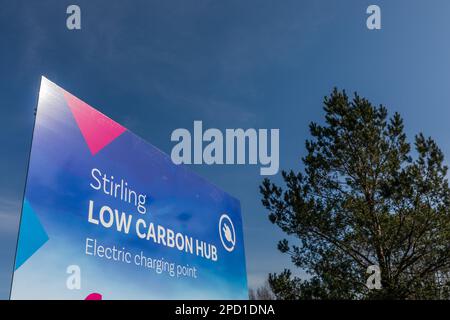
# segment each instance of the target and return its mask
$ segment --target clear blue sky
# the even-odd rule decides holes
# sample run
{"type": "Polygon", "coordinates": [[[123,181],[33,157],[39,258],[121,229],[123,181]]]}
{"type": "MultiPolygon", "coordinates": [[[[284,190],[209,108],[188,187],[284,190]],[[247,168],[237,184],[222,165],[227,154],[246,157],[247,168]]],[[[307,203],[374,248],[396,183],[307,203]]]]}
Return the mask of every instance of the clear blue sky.
{"type": "MultiPolygon", "coordinates": [[[[305,154],[304,141],[308,136],[308,122],[322,120],[322,98],[335,86],[358,92],[375,103],[386,105],[390,112],[399,111],[405,119],[406,130],[410,139],[419,131],[434,137],[446,155],[450,155],[450,143],[447,139],[450,115],[450,2],[445,0],[436,1],[294,0],[279,1],[253,0],[83,1],[41,1],[0,0],[0,177],[0,299],[8,295],[33,120],[33,116],[40,76],[44,75],[86,101],[167,153],[171,151],[170,133],[177,128],[192,128],[193,120],[203,120],[204,127],[231,128],[280,128],[280,162],[282,168],[301,169],[300,157],[305,154]],[[80,5],[82,12],[82,31],[68,31],[65,26],[66,7],[74,3],[80,5]],[[365,28],[366,9],[369,4],[379,4],[382,10],[382,31],[370,31],[365,28]]],[[[289,258],[276,251],[276,243],[284,235],[268,222],[267,213],[261,205],[258,187],[262,179],[258,168],[253,166],[195,166],[191,168],[241,200],[244,221],[249,285],[256,286],[262,284],[269,273],[292,267],[289,258]]]]}

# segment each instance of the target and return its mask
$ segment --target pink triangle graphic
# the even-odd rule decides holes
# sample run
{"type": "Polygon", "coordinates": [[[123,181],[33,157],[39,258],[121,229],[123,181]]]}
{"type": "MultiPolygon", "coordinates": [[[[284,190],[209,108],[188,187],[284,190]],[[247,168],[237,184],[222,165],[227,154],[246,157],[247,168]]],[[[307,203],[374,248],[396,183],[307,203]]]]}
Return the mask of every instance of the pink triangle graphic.
{"type": "Polygon", "coordinates": [[[126,128],[117,123],[76,97],[67,92],[64,92],[64,96],[70,109],[83,136],[93,156],[127,130],[126,128]]]}

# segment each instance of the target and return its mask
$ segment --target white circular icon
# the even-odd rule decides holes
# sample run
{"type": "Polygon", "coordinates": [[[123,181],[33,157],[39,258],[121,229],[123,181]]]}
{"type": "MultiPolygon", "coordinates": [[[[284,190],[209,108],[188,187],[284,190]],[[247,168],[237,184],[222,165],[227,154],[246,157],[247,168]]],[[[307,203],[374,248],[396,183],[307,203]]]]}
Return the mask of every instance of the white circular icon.
{"type": "Polygon", "coordinates": [[[230,217],[226,214],[222,214],[219,221],[219,233],[222,244],[227,251],[229,252],[233,251],[233,250],[235,246],[236,238],[234,226],[232,221],[230,217]]]}

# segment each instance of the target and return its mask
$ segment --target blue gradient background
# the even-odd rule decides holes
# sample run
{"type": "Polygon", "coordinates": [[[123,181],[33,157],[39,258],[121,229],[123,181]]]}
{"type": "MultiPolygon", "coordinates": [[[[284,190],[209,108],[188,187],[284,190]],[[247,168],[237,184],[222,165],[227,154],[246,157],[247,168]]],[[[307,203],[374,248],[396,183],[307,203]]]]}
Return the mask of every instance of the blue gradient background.
{"type": "Polygon", "coordinates": [[[50,239],[14,273],[12,298],[36,298],[40,299],[83,298],[93,292],[101,293],[105,299],[244,299],[248,297],[240,205],[238,201],[184,167],[174,165],[169,157],[131,132],[126,131],[94,156],[90,152],[70,110],[65,101],[62,90],[47,80],[43,79],[39,101],[25,196],[47,232],[50,239]],[[145,256],[168,261],[197,268],[197,278],[187,277],[170,277],[167,273],[156,274],[154,270],[144,267],[85,255],[86,237],[96,239],[101,245],[114,246],[138,254],[143,251],[145,256]],[[134,227],[138,218],[172,230],[217,246],[218,261],[209,260],[196,255],[194,242],[194,255],[139,238],[134,227]],[[91,175],[93,167],[114,178],[114,182],[126,181],[132,190],[147,195],[147,214],[140,214],[134,205],[90,187],[90,183],[95,183],[91,175]],[[88,222],[89,199],[94,201],[94,217],[98,218],[98,211],[104,204],[133,216],[129,233],[118,232],[114,225],[109,229],[88,222]],[[236,231],[236,246],[232,252],[226,251],[221,242],[218,227],[220,216],[226,212],[232,220],[236,231]],[[67,290],[66,285],[66,268],[70,265],[80,265],[82,290],[67,290]]]}
{"type": "MultiPolygon", "coordinates": [[[[419,131],[435,139],[448,159],[450,152],[449,128],[450,110],[450,44],[448,40],[450,0],[287,0],[283,1],[269,0],[135,0],[131,1],[89,0],[0,0],[0,149],[0,298],[8,298],[33,123],[40,78],[43,74],[169,154],[174,144],[170,140],[171,132],[179,127],[192,130],[193,120],[202,120],[205,128],[280,128],[280,169],[302,170],[300,158],[306,154],[304,140],[310,137],[308,127],[310,121],[323,122],[322,98],[336,86],[351,93],[355,91],[376,104],[384,104],[392,115],[396,110],[404,117],[406,134],[410,142],[419,131]],[[66,7],[74,2],[82,8],[82,31],[69,31],[66,27],[66,7]],[[377,3],[382,9],[382,31],[369,31],[366,27],[366,8],[377,3]]],[[[290,258],[276,249],[277,242],[287,236],[269,221],[258,188],[262,179],[257,166],[221,166],[191,165],[191,169],[239,199],[242,207],[249,287],[256,288],[263,284],[270,272],[280,272],[287,267],[303,278],[308,276],[292,264],[290,258]]],[[[283,179],[278,175],[271,178],[278,183],[283,179]]]]}

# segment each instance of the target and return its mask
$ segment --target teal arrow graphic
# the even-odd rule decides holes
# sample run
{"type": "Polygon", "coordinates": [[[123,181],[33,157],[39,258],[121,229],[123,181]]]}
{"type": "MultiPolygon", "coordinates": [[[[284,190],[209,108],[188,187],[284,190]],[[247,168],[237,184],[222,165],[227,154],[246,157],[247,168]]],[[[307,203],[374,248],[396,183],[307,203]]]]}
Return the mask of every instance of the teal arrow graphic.
{"type": "Polygon", "coordinates": [[[19,238],[17,251],[16,256],[15,271],[24,263],[49,240],[48,236],[38,217],[30,206],[29,202],[25,198],[24,202],[21,221],[19,238]]]}

